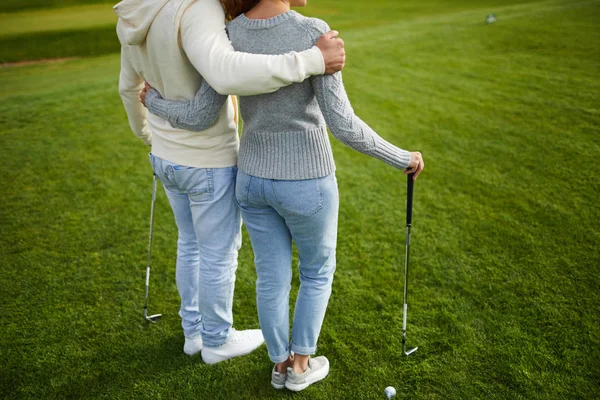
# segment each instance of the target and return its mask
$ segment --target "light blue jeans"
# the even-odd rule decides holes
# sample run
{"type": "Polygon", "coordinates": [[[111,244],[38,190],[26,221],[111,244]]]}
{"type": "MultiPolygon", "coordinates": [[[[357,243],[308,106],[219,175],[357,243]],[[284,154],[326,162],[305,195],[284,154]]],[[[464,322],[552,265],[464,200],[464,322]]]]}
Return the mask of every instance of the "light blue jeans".
{"type": "Polygon", "coordinates": [[[314,355],[330,295],[336,263],[336,250],[339,201],[337,182],[334,174],[318,179],[287,181],[264,179],[248,175],[240,171],[237,178],[236,198],[252,242],[258,279],[256,287],[259,319],[271,361],[278,363],[285,361],[292,351],[302,355],[314,355]],[[289,297],[292,275],[292,239],[296,245],[299,255],[300,287],[295,308],[291,346],[289,334],[289,297]]]}
{"type": "Polygon", "coordinates": [[[241,245],[241,216],[235,201],[235,184],[237,171],[237,167],[205,169],[181,166],[150,154],[150,160],[154,172],[162,183],[174,214],[178,230],[178,241],[176,271],[176,281],[181,300],[180,313],[184,334],[188,339],[202,335],[204,346],[212,347],[222,345],[226,340],[233,322],[232,307],[238,252],[241,245]]]}

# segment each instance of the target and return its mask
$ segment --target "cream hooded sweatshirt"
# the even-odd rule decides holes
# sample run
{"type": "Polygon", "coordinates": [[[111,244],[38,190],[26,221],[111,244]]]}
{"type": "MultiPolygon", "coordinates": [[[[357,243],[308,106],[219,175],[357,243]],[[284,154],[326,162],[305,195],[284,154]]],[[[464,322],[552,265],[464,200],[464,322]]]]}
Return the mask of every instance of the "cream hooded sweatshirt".
{"type": "Polygon", "coordinates": [[[284,86],[303,81],[310,76],[323,74],[325,70],[324,60],[319,49],[315,47],[304,52],[281,55],[257,55],[235,52],[225,32],[225,15],[219,0],[124,0],[114,7],[119,17],[117,32],[122,46],[119,90],[134,134],[152,147],[152,152],[155,156],[181,165],[200,168],[222,168],[236,165],[239,142],[232,101],[226,102],[216,123],[204,132],[194,132],[174,128],[165,120],[146,111],[138,97],[145,80],[167,98],[173,100],[188,100],[193,99],[204,78],[220,94],[252,95],[273,92],[284,86]]]}

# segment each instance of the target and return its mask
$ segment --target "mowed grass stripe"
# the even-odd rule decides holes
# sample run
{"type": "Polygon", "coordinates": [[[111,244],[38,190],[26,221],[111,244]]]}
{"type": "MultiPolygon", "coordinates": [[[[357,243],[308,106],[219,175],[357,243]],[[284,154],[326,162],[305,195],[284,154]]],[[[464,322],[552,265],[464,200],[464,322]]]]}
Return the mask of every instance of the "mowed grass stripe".
{"type": "Polygon", "coordinates": [[[117,17],[112,8],[114,4],[112,3],[101,4],[62,8],[58,9],[50,9],[9,13],[0,13],[0,39],[6,36],[11,36],[41,32],[80,30],[116,24],[117,17]]]}
{"type": "Polygon", "coordinates": [[[103,55],[118,52],[120,47],[115,30],[115,26],[117,18],[112,8],[112,4],[105,3],[98,5],[93,5],[56,9],[52,9],[0,14],[0,64],[48,59],[103,55]]]}
{"type": "MultiPolygon", "coordinates": [[[[400,23],[390,31],[348,30],[348,65],[343,77],[355,110],[382,135],[404,148],[424,150],[428,169],[416,184],[409,307],[409,344],[422,347],[412,359],[401,356],[401,323],[405,178],[398,171],[333,142],[341,200],[337,274],[318,352],[332,360],[331,376],[298,396],[305,399],[378,399],[387,385],[396,386],[399,399],[594,399],[598,397],[600,330],[599,316],[600,236],[596,223],[600,216],[595,200],[600,193],[599,141],[598,41],[594,41],[600,11],[594,4],[544,12],[537,18],[515,18],[485,27],[475,11],[472,23],[455,9],[482,6],[477,2],[453,2],[448,8],[456,23],[436,21],[407,27],[400,23]],[[582,167],[570,167],[573,159],[582,167]]],[[[166,315],[160,324],[147,327],[141,319],[151,176],[145,147],[130,133],[116,89],[119,65],[117,55],[50,65],[0,69],[2,136],[0,235],[0,302],[3,306],[0,363],[2,393],[9,398],[205,398],[274,399],[293,396],[269,388],[270,365],[264,349],[243,359],[211,367],[183,356],[174,275],[175,226],[164,193],[159,193],[150,308],[166,315]]],[[[243,238],[234,309],[237,327],[256,327],[253,258],[247,235],[243,238]]],[[[374,19],[378,12],[365,4],[336,2],[337,7],[355,7],[351,19],[374,19]]],[[[406,2],[428,16],[430,2],[406,2]]]]}
{"type": "Polygon", "coordinates": [[[392,2],[388,0],[373,0],[368,2],[368,11],[365,12],[366,5],[359,2],[338,2],[328,0],[324,1],[311,2],[307,8],[297,10],[309,16],[325,19],[332,27],[345,33],[352,30],[361,30],[372,27],[381,27],[389,23],[435,19],[446,16],[450,19],[454,19],[454,15],[467,11],[473,11],[479,14],[474,21],[483,22],[486,15],[514,5],[518,7],[532,3],[540,3],[540,0],[507,0],[503,1],[487,0],[471,0],[455,2],[449,2],[441,0],[424,0],[418,3],[412,2],[392,2]]]}
{"type": "Polygon", "coordinates": [[[120,45],[114,25],[105,27],[76,31],[35,33],[17,36],[11,36],[0,39],[0,64],[7,63],[14,63],[22,61],[40,60],[58,58],[96,56],[120,52],[120,45]]]}
{"type": "Polygon", "coordinates": [[[62,8],[72,6],[76,6],[88,4],[107,3],[106,0],[4,0],[0,5],[0,12],[17,12],[25,10],[41,9],[58,8],[62,8]]]}
{"type": "MultiPolygon", "coordinates": [[[[42,10],[8,14],[0,14],[0,19],[4,19],[3,30],[0,30],[0,63],[11,63],[44,59],[101,55],[117,52],[119,47],[114,28],[115,17],[111,4],[103,4],[53,10],[42,10]]],[[[378,11],[378,19],[361,21],[339,19],[338,15],[348,15],[340,8],[334,9],[327,3],[303,11],[308,15],[327,16],[332,15],[330,23],[334,29],[342,30],[343,35],[356,45],[360,45],[360,36],[383,32],[379,40],[398,40],[408,35],[412,41],[421,24],[428,28],[432,22],[445,25],[454,24],[480,24],[485,11],[484,4],[480,4],[481,10],[475,11],[458,11],[440,15],[442,8],[436,6],[438,2],[429,0],[429,8],[433,14],[425,17],[415,17],[415,7],[397,11],[401,22],[390,22],[399,20],[394,14],[389,13],[381,14],[380,8],[386,9],[390,4],[379,0],[373,8],[378,11]],[[357,29],[363,29],[357,38],[352,31],[357,29]],[[376,30],[368,33],[363,28],[371,28],[376,30]],[[390,37],[390,31],[396,32],[390,37]]],[[[544,10],[559,7],[581,6],[581,3],[569,4],[553,1],[530,4],[498,7],[492,6],[487,10],[499,10],[503,19],[515,17],[509,14],[516,11],[535,14],[544,10]]]]}
{"type": "MultiPolygon", "coordinates": [[[[368,27],[350,28],[344,31],[344,35],[349,35],[349,45],[362,45],[361,37],[365,39],[375,37],[379,41],[405,39],[414,40],[423,35],[428,34],[429,30],[450,29],[455,30],[470,29],[474,26],[485,26],[486,12],[494,12],[497,17],[497,22],[491,26],[501,25],[508,20],[528,18],[532,20],[543,20],[546,13],[567,12],[572,9],[582,9],[593,10],[600,5],[600,0],[588,0],[576,2],[565,0],[552,0],[548,1],[536,1],[510,5],[481,7],[443,13],[413,16],[403,16],[392,21],[373,25],[368,27]],[[398,36],[399,32],[403,35],[398,36]]],[[[542,24],[529,24],[534,29],[542,24]]]]}

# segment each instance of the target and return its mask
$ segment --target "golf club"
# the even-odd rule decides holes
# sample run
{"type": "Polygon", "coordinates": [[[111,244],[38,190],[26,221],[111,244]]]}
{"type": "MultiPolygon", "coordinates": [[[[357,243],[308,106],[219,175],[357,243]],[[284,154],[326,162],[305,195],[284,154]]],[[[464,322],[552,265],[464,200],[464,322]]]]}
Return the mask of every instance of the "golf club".
{"type": "Polygon", "coordinates": [[[403,316],[403,322],[402,345],[404,354],[408,356],[414,353],[419,347],[407,348],[406,345],[407,313],[408,282],[409,264],[410,237],[411,233],[413,197],[414,187],[414,173],[408,175],[407,192],[407,203],[406,226],[406,240],[405,263],[404,297],[403,316]]]}
{"type": "Polygon", "coordinates": [[[148,252],[148,256],[146,273],[145,296],[145,302],[143,314],[146,321],[154,323],[158,322],[161,318],[163,314],[156,314],[148,316],[147,310],[148,306],[149,294],[149,281],[150,277],[151,257],[152,243],[153,233],[154,215],[156,195],[157,184],[157,180],[156,175],[153,175],[152,202],[151,206],[150,225],[149,235],[148,252]]]}

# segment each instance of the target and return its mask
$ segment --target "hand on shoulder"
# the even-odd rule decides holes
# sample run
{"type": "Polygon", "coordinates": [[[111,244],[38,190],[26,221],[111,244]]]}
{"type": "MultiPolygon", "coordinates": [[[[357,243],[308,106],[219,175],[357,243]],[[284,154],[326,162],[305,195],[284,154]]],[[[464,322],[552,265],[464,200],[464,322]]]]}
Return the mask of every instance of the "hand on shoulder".
{"type": "Polygon", "coordinates": [[[325,63],[325,74],[333,74],[340,71],[344,68],[346,59],[344,42],[341,38],[337,38],[340,32],[334,31],[330,31],[323,34],[317,41],[315,45],[321,50],[325,63]]]}
{"type": "Polygon", "coordinates": [[[331,29],[325,21],[315,18],[307,18],[308,25],[320,36],[315,44],[321,51],[325,62],[325,74],[333,74],[339,72],[344,68],[346,59],[345,54],[345,45],[343,40],[338,37],[339,32],[331,29]]]}

